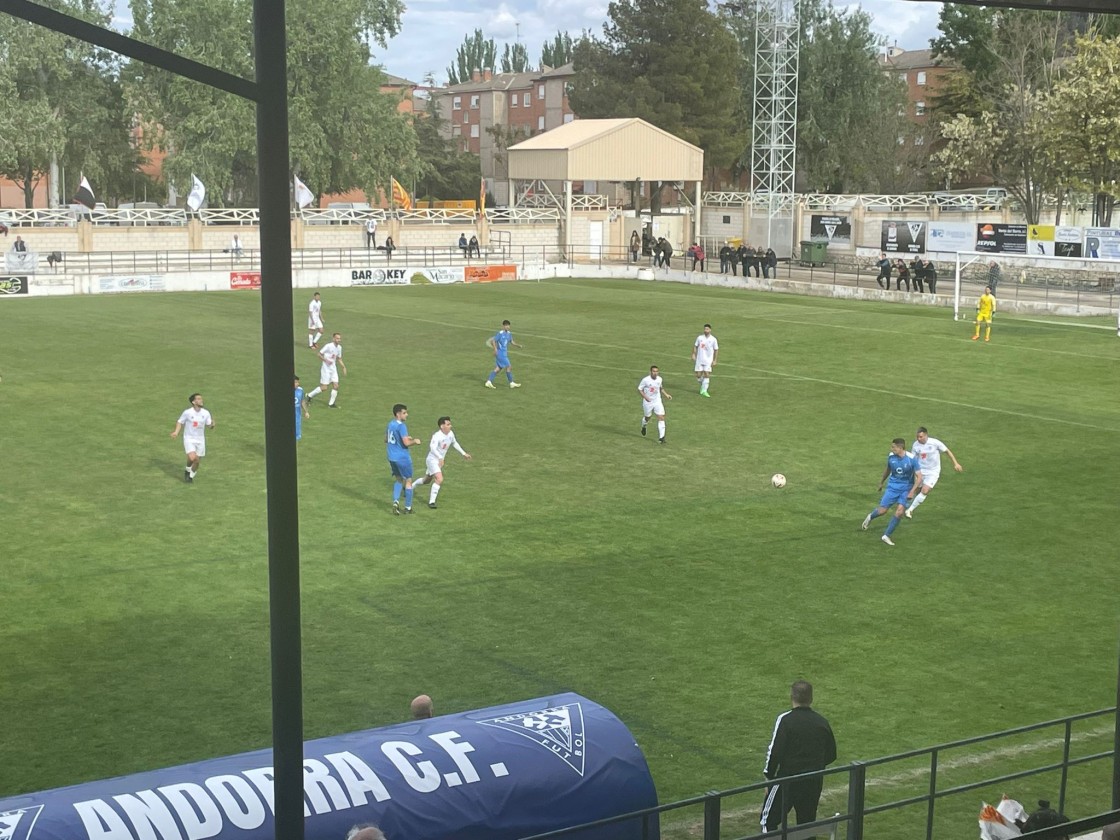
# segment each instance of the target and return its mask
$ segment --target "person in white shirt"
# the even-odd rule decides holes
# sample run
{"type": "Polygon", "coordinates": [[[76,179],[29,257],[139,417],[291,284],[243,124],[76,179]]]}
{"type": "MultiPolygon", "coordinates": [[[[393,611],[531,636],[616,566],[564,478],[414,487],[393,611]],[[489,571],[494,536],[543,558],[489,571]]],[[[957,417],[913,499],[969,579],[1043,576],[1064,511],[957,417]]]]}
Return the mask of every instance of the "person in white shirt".
{"type": "Polygon", "coordinates": [[[649,375],[643,378],[638,385],[638,390],[642,398],[643,418],[640,430],[641,435],[646,436],[646,429],[650,416],[656,416],[658,422],[659,442],[664,445],[666,432],[665,413],[662,397],[671,400],[672,396],[663,386],[663,381],[660,376],[658,367],[654,365],[650,369],[649,375]]]}
{"type": "Polygon", "coordinates": [[[308,306],[308,346],[313,349],[317,349],[317,344],[322,335],[324,327],[322,317],[322,304],[319,292],[315,292],[308,306]]]}
{"type": "Polygon", "coordinates": [[[366,239],[366,245],[367,249],[376,248],[376,234],[378,223],[375,218],[368,218],[365,225],[366,239]]]}
{"type": "Polygon", "coordinates": [[[230,252],[236,260],[240,260],[243,252],[243,246],[238,235],[234,234],[232,238],[229,250],[230,252]]]}
{"type": "Polygon", "coordinates": [[[169,436],[174,440],[183,431],[183,443],[187,458],[187,464],[185,468],[185,481],[191,484],[197,473],[201,458],[206,455],[205,430],[214,428],[215,424],[209,411],[205,409],[202,394],[194,393],[189,396],[190,407],[183,411],[169,436]]]}
{"type": "Polygon", "coordinates": [[[941,467],[940,454],[945,453],[951,458],[955,472],[962,472],[963,468],[954,455],[943,442],[935,438],[930,437],[925,427],[919,427],[911,450],[918,462],[922,475],[922,485],[920,493],[916,495],[905,512],[906,518],[912,518],[912,512],[923,503],[938,481],[941,467]]]}
{"type": "Polygon", "coordinates": [[[339,382],[339,368],[344,376],[348,373],[342,358],[343,351],[341,338],[341,334],[336,332],[332,335],[332,340],[319,350],[319,355],[321,363],[320,385],[307,395],[308,402],[330,387],[331,391],[328,403],[328,408],[337,408],[336,401],[338,396],[339,382]]]}
{"type": "Polygon", "coordinates": [[[443,416],[438,419],[438,430],[431,436],[429,452],[426,458],[426,474],[418,479],[414,480],[412,485],[414,489],[426,483],[432,483],[428,507],[432,509],[437,509],[436,500],[441,488],[443,479],[442,470],[448,449],[452,448],[468,460],[472,459],[471,455],[462,449],[452,430],[452,422],[450,416],[443,416]]]}
{"type": "Polygon", "coordinates": [[[703,332],[695,341],[691,357],[694,362],[694,368],[700,387],[700,395],[704,397],[711,397],[708,391],[712,370],[718,361],[719,341],[712,333],[711,324],[704,324],[703,332]]]}

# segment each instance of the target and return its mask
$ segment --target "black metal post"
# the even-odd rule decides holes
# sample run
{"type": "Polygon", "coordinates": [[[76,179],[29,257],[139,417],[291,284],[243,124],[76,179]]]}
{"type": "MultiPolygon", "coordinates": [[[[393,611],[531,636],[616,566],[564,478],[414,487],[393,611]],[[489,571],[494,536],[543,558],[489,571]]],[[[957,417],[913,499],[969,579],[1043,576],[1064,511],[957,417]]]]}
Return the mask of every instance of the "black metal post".
{"type": "Polygon", "coordinates": [[[720,836],[721,808],[721,799],[718,791],[708,791],[704,804],[704,815],[703,840],[719,840],[720,836]]]}
{"type": "Polygon", "coordinates": [[[302,680],[298,507],[295,425],[292,396],[294,366],[291,253],[288,175],[289,163],[289,136],[287,106],[285,0],[254,0],[254,29],[257,89],[257,134],[261,264],[261,299],[271,643],[275,833],[276,840],[300,840],[304,838],[302,680]]]}
{"type": "Polygon", "coordinates": [[[1116,707],[1114,725],[1114,743],[1112,789],[1112,810],[1120,810],[1120,658],[1118,658],[1116,698],[1116,707]]]}
{"type": "Polygon", "coordinates": [[[862,840],[864,829],[864,812],[866,801],[866,766],[864,762],[852,762],[849,774],[849,791],[847,811],[849,816],[847,835],[847,840],[862,840]]]}

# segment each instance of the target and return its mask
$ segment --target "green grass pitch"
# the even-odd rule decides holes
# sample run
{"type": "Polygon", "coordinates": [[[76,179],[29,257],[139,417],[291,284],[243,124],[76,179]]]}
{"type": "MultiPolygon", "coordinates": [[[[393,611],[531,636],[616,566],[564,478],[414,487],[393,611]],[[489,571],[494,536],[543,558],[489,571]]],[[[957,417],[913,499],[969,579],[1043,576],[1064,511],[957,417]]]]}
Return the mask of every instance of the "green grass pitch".
{"type": "MultiPolygon", "coordinates": [[[[322,290],[327,330],[343,332],[347,367],[337,412],[316,401],[299,447],[306,735],[311,738],[400,721],[413,694],[432,693],[438,714],[574,689],[604,704],[629,724],[651,765],[662,801],[758,780],[771,725],[795,678],[809,678],[837,733],[842,763],[1112,705],[1116,662],[1116,436],[1120,431],[1120,344],[1109,321],[997,316],[991,344],[970,341],[971,323],[954,323],[947,310],[640,282],[559,281],[537,283],[322,290]],[[863,533],[892,437],[912,439],[919,424],[950,445],[966,471],[949,472],[890,549],[879,541],[886,518],[863,533]],[[394,402],[408,404],[410,432],[427,439],[445,412],[473,461],[449,454],[438,511],[421,488],[413,517],[393,517],[383,435],[394,402]],[[638,380],[658,363],[669,391],[667,445],[640,436],[638,380]],[[493,358],[483,343],[507,317],[524,349],[511,354],[520,390],[482,388],[493,358]],[[709,401],[699,398],[688,353],[706,321],[722,343],[709,401]],[[788,476],[784,490],[769,487],[773,472],[788,476]]],[[[4,512],[0,700],[4,712],[0,796],[261,748],[271,741],[259,302],[252,292],[7,300],[0,340],[0,497],[4,512]],[[217,421],[198,480],[184,484],[182,447],[168,432],[196,389],[217,421]]],[[[295,293],[297,371],[310,391],[319,370],[303,329],[308,290],[295,293]]]]}

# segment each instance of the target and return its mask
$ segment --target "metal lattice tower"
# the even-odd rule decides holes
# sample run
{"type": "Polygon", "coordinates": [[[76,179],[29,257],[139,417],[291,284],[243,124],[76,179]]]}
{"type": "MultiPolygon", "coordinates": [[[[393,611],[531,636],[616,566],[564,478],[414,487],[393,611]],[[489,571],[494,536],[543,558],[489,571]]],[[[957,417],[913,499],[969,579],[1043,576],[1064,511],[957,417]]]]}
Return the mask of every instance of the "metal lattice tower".
{"type": "Polygon", "coordinates": [[[753,115],[751,161],[752,191],[756,197],[756,204],[768,206],[767,245],[787,232],[791,238],[795,199],[796,139],[799,60],[800,0],[758,0],[754,64],[753,115]]]}

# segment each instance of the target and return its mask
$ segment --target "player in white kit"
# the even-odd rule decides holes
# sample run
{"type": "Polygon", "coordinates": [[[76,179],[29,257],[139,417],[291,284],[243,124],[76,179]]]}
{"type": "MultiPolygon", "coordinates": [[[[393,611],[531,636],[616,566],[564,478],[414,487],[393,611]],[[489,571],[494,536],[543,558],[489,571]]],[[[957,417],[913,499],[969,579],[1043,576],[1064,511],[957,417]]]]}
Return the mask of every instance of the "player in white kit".
{"type": "Polygon", "coordinates": [[[438,430],[431,436],[429,452],[426,458],[426,474],[422,477],[413,481],[413,489],[427,483],[432,483],[428,508],[437,509],[436,500],[441,488],[443,479],[442,471],[447,451],[452,448],[458,452],[467,460],[471,460],[472,456],[462,449],[453,432],[451,418],[446,415],[438,419],[438,430]]]}
{"type": "Polygon", "coordinates": [[[308,347],[315,349],[324,329],[321,310],[322,306],[321,298],[319,292],[315,292],[308,306],[308,347]]]}
{"type": "Polygon", "coordinates": [[[963,468],[954,455],[942,441],[929,436],[926,427],[919,427],[911,450],[918,462],[922,475],[922,485],[920,493],[916,495],[905,512],[906,518],[912,518],[912,512],[923,503],[938,481],[941,467],[940,454],[945,453],[951,458],[955,472],[962,472],[963,468]]]}
{"type": "Polygon", "coordinates": [[[189,396],[190,407],[183,411],[170,434],[171,439],[177,438],[182,430],[184,447],[187,458],[187,464],[185,468],[185,481],[190,484],[196,475],[200,464],[200,459],[206,455],[205,430],[214,428],[215,424],[209,411],[205,409],[202,394],[194,393],[189,396]]]}
{"type": "Polygon", "coordinates": [[[666,432],[665,413],[662,397],[671,400],[672,396],[663,386],[663,382],[659,373],[659,369],[656,365],[650,367],[650,374],[642,379],[639,384],[638,390],[642,397],[643,417],[640,432],[645,437],[646,429],[650,416],[656,416],[658,422],[659,442],[664,445],[666,432]]]}
{"type": "Polygon", "coordinates": [[[718,361],[719,341],[712,333],[711,324],[704,324],[703,333],[695,340],[691,358],[694,362],[694,368],[700,387],[700,395],[704,397],[711,397],[708,391],[712,370],[718,361]]]}
{"type": "Polygon", "coordinates": [[[339,388],[339,367],[345,376],[348,372],[342,358],[343,350],[341,340],[341,333],[333,333],[332,341],[319,350],[319,355],[321,363],[320,385],[307,395],[308,402],[330,387],[331,391],[328,404],[328,408],[337,408],[336,402],[339,388]]]}

